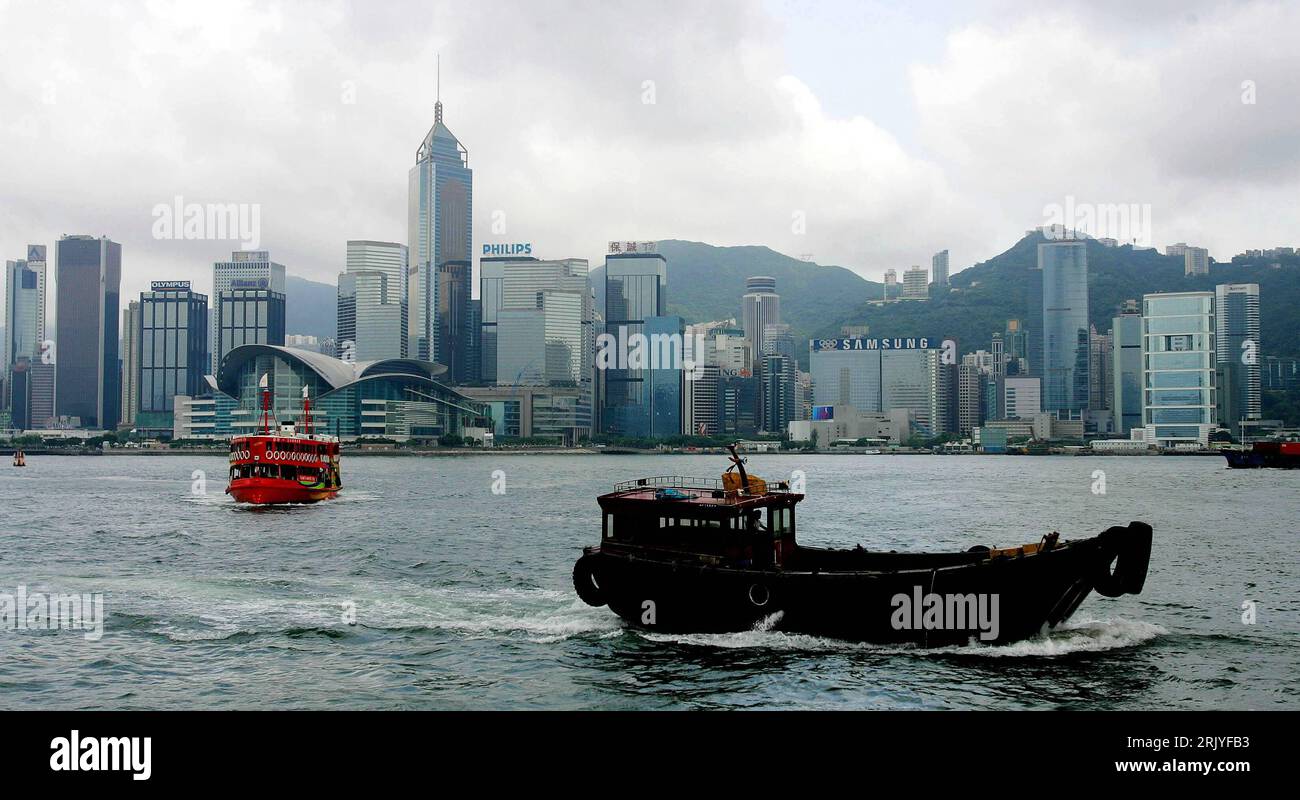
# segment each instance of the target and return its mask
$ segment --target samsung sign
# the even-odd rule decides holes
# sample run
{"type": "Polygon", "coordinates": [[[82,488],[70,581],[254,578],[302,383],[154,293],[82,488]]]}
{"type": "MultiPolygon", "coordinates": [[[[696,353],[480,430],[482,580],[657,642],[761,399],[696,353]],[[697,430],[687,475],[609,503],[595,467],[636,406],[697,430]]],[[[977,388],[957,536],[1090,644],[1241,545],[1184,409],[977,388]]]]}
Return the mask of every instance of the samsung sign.
{"type": "Polygon", "coordinates": [[[150,287],[152,291],[175,290],[189,290],[191,287],[191,281],[151,281],[150,287]]]}
{"type": "Polygon", "coordinates": [[[532,247],[531,243],[514,243],[510,244],[484,244],[482,247],[482,256],[487,257],[518,256],[530,256],[532,252],[532,247]]]}
{"type": "Polygon", "coordinates": [[[850,337],[846,338],[816,339],[810,340],[812,352],[825,351],[896,350],[936,349],[942,347],[942,340],[936,337],[877,338],[850,337]]]}

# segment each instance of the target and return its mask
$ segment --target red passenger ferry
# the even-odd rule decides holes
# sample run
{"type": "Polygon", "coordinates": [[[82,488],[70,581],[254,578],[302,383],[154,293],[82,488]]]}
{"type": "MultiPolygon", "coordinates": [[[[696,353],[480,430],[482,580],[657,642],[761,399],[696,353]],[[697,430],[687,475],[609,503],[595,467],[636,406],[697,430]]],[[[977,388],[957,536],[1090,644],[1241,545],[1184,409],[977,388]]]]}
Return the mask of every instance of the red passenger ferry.
{"type": "Polygon", "coordinates": [[[312,433],[309,401],[306,386],[303,390],[303,432],[298,432],[293,422],[282,423],[278,432],[270,432],[270,394],[263,376],[262,387],[262,428],[260,433],[233,437],[230,448],[230,483],[226,490],[237,502],[261,505],[313,503],[336,497],[341,490],[339,458],[339,442],[336,437],[312,433]]]}

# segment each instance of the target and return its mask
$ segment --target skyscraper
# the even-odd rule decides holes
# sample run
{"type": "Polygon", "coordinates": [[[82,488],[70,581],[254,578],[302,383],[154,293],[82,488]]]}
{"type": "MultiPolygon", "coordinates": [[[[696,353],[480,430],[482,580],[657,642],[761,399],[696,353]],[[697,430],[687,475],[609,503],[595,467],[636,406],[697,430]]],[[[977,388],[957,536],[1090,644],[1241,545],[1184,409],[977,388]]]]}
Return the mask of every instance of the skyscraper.
{"type": "Polygon", "coordinates": [[[1185,248],[1184,256],[1185,276],[1205,275],[1209,275],[1209,254],[1207,248],[1193,247],[1189,246],[1185,248]]]}
{"type": "Polygon", "coordinates": [[[337,336],[340,342],[352,342],[351,353],[359,361],[404,358],[408,356],[407,249],[403,244],[362,240],[347,241],[346,270],[338,276],[337,336]]]}
{"type": "MultiPolygon", "coordinates": [[[[603,348],[617,355],[629,352],[630,342],[649,335],[648,320],[665,318],[667,267],[665,257],[656,253],[610,253],[605,260],[605,318],[603,348]]],[[[624,436],[650,436],[653,429],[651,405],[653,397],[650,388],[651,370],[626,363],[601,364],[599,352],[597,357],[602,379],[601,401],[602,405],[601,423],[605,433],[624,436]]]]}
{"type": "Polygon", "coordinates": [[[1042,282],[1042,342],[1043,364],[1038,372],[1043,378],[1043,409],[1052,412],[1081,412],[1088,407],[1089,348],[1088,296],[1086,244],[1082,241],[1057,241],[1038,245],[1038,265],[1042,282]]]}
{"type": "Polygon", "coordinates": [[[1089,397],[1088,408],[1093,411],[1110,411],[1113,392],[1113,360],[1112,333],[1102,334],[1097,332],[1095,326],[1090,326],[1089,389],[1089,397]]]}
{"type": "Polygon", "coordinates": [[[746,291],[742,298],[742,327],[751,358],[750,370],[754,375],[758,374],[762,356],[762,343],[765,327],[780,323],[780,297],[776,292],[776,279],[768,276],[753,276],[746,279],[746,291]]]}
{"type": "Polygon", "coordinates": [[[177,395],[192,397],[206,392],[204,374],[210,362],[206,346],[209,310],[207,295],[191,292],[189,281],[153,281],[150,291],[141,293],[139,303],[139,404],[134,415],[134,426],[142,432],[158,434],[172,431],[174,399],[177,395]]]}
{"type": "Polygon", "coordinates": [[[810,342],[810,369],[812,378],[814,406],[851,406],[861,414],[870,414],[906,408],[914,413],[917,426],[924,432],[933,435],[951,430],[957,424],[956,366],[942,363],[941,339],[933,337],[882,338],[844,337],[836,339],[815,339],[810,342]]]}
{"type": "Polygon", "coordinates": [[[935,285],[941,287],[945,287],[949,285],[949,251],[946,249],[935,254],[932,258],[932,280],[935,285]]]}
{"type": "Polygon", "coordinates": [[[1261,418],[1261,365],[1264,356],[1260,351],[1259,284],[1221,284],[1216,287],[1216,334],[1217,362],[1221,364],[1232,363],[1241,365],[1226,372],[1231,378],[1230,385],[1219,386],[1219,396],[1222,401],[1225,394],[1232,393],[1233,404],[1223,404],[1238,411],[1236,418],[1222,420],[1235,431],[1241,419],[1254,420],[1261,418]]]}
{"type": "Polygon", "coordinates": [[[218,355],[215,360],[219,364],[234,348],[247,344],[265,344],[283,346],[285,342],[286,306],[285,295],[265,288],[246,288],[241,285],[242,280],[238,279],[233,282],[234,287],[219,294],[215,312],[217,333],[216,340],[218,355]]]}
{"type": "Polygon", "coordinates": [[[108,239],[84,235],[64,235],[56,245],[57,320],[55,342],[56,349],[55,412],[58,416],[79,417],[82,427],[112,429],[118,424],[120,396],[118,351],[121,262],[121,245],[108,239]]]}
{"type": "Polygon", "coordinates": [[[4,346],[0,354],[0,381],[3,385],[3,394],[0,398],[0,408],[11,411],[11,424],[16,428],[44,427],[44,419],[38,425],[32,424],[36,416],[33,406],[39,398],[33,394],[33,370],[43,366],[41,357],[45,334],[46,282],[46,250],[44,245],[29,245],[26,259],[6,262],[3,319],[5,329],[4,346]]]}
{"type": "Polygon", "coordinates": [[[519,261],[532,261],[537,259],[531,256],[511,257],[482,257],[479,264],[480,286],[480,332],[479,341],[480,361],[479,376],[482,381],[489,384],[495,383],[497,372],[497,335],[498,313],[503,304],[504,281],[507,264],[519,261]]]}
{"type": "Polygon", "coordinates": [[[762,429],[770,434],[778,435],[785,434],[790,421],[797,419],[797,367],[792,357],[783,352],[772,351],[763,356],[761,375],[762,429]]]}
{"type": "MultiPolygon", "coordinates": [[[[121,422],[123,426],[134,426],[140,405],[140,385],[142,337],[141,306],[137,299],[129,302],[122,321],[122,356],[121,422]]],[[[201,332],[205,354],[204,369],[211,363],[206,357],[206,341],[210,331],[205,325],[201,332]]]]}
{"type": "Polygon", "coordinates": [[[408,353],[413,357],[447,365],[449,381],[462,382],[467,373],[472,271],[472,171],[468,166],[468,151],[443,123],[443,108],[439,97],[435,104],[434,123],[418,147],[414,166],[408,172],[408,224],[410,312],[408,353]]]}
{"type": "Polygon", "coordinates": [[[1112,320],[1112,351],[1113,391],[1111,406],[1116,433],[1127,435],[1133,427],[1142,427],[1143,399],[1142,316],[1135,306],[1123,309],[1120,315],[1112,320]]]}
{"type": "Polygon", "coordinates": [[[986,415],[985,403],[986,387],[989,376],[967,357],[958,368],[958,382],[957,391],[958,395],[957,432],[963,436],[969,436],[973,428],[982,426],[986,415]]]}
{"type": "Polygon", "coordinates": [[[1188,292],[1184,293],[1148,294],[1143,297],[1143,326],[1144,394],[1143,423],[1147,430],[1147,441],[1164,447],[1191,444],[1207,445],[1209,432],[1217,423],[1215,320],[1215,294],[1210,292],[1188,292]]]}
{"type": "Polygon", "coordinates": [[[486,377],[499,385],[561,385],[590,387],[591,356],[585,342],[590,332],[590,315],[588,263],[585,259],[567,259],[556,261],[525,260],[502,264],[501,292],[495,314],[498,320],[495,339],[496,367],[494,374],[486,377]]]}
{"type": "MultiPolygon", "coordinates": [[[[216,376],[220,361],[227,351],[218,346],[218,325],[220,321],[220,308],[223,294],[232,289],[261,289],[283,296],[286,291],[286,271],[284,265],[271,261],[267,250],[244,251],[233,251],[230,261],[213,263],[213,290],[211,312],[209,316],[210,330],[208,345],[211,358],[210,373],[216,376]]],[[[266,342],[272,344],[284,344],[281,340],[266,342]]]]}

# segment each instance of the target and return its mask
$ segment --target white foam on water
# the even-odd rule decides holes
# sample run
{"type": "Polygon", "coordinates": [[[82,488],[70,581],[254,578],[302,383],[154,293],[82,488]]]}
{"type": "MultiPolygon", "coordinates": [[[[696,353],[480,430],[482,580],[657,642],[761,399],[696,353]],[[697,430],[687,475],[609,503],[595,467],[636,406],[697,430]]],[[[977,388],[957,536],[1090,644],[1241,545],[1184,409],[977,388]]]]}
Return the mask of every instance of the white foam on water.
{"type": "Polygon", "coordinates": [[[582,634],[620,632],[621,622],[606,610],[593,608],[573,598],[570,593],[543,589],[512,589],[490,590],[402,585],[335,585],[306,587],[310,596],[303,596],[303,588],[287,587],[297,597],[276,597],[272,594],[286,587],[254,585],[152,586],[142,592],[143,608],[124,608],[120,610],[155,619],[155,631],[177,641],[222,639],[241,633],[262,634],[311,629],[346,631],[353,628],[348,622],[354,607],[356,628],[379,630],[444,630],[475,637],[522,636],[539,643],[555,642],[582,634]]]}
{"type": "Polygon", "coordinates": [[[995,657],[1057,657],[1074,653],[1100,652],[1141,645],[1169,632],[1160,626],[1142,621],[1119,619],[1081,620],[1066,623],[1043,636],[1004,645],[989,646],[975,643],[956,647],[937,648],[920,652],[949,653],[995,657]]]}
{"type": "Polygon", "coordinates": [[[651,641],[728,649],[747,648],[810,652],[848,652],[861,651],[922,656],[951,655],[994,657],[1058,657],[1074,653],[1101,652],[1140,645],[1168,632],[1164,628],[1150,623],[1122,619],[1082,620],[1061,626],[1044,636],[1003,645],[972,644],[932,648],[886,645],[840,640],[804,634],[788,633],[773,629],[779,621],[779,612],[761,621],[750,631],[718,634],[664,634],[638,630],[638,634],[651,641]]]}

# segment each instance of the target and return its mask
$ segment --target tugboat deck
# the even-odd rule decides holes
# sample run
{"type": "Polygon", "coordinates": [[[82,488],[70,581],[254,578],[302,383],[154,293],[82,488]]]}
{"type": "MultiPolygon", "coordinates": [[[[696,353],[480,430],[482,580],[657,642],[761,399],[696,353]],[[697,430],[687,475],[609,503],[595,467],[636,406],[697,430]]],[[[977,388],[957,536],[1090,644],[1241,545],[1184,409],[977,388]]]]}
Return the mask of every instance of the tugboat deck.
{"type": "Polygon", "coordinates": [[[678,476],[656,476],[617,483],[614,491],[599,497],[600,501],[613,500],[663,504],[677,506],[699,506],[738,509],[764,507],[776,504],[782,505],[801,500],[803,495],[792,492],[784,482],[762,485],[761,491],[747,492],[727,487],[721,479],[678,476]]]}

